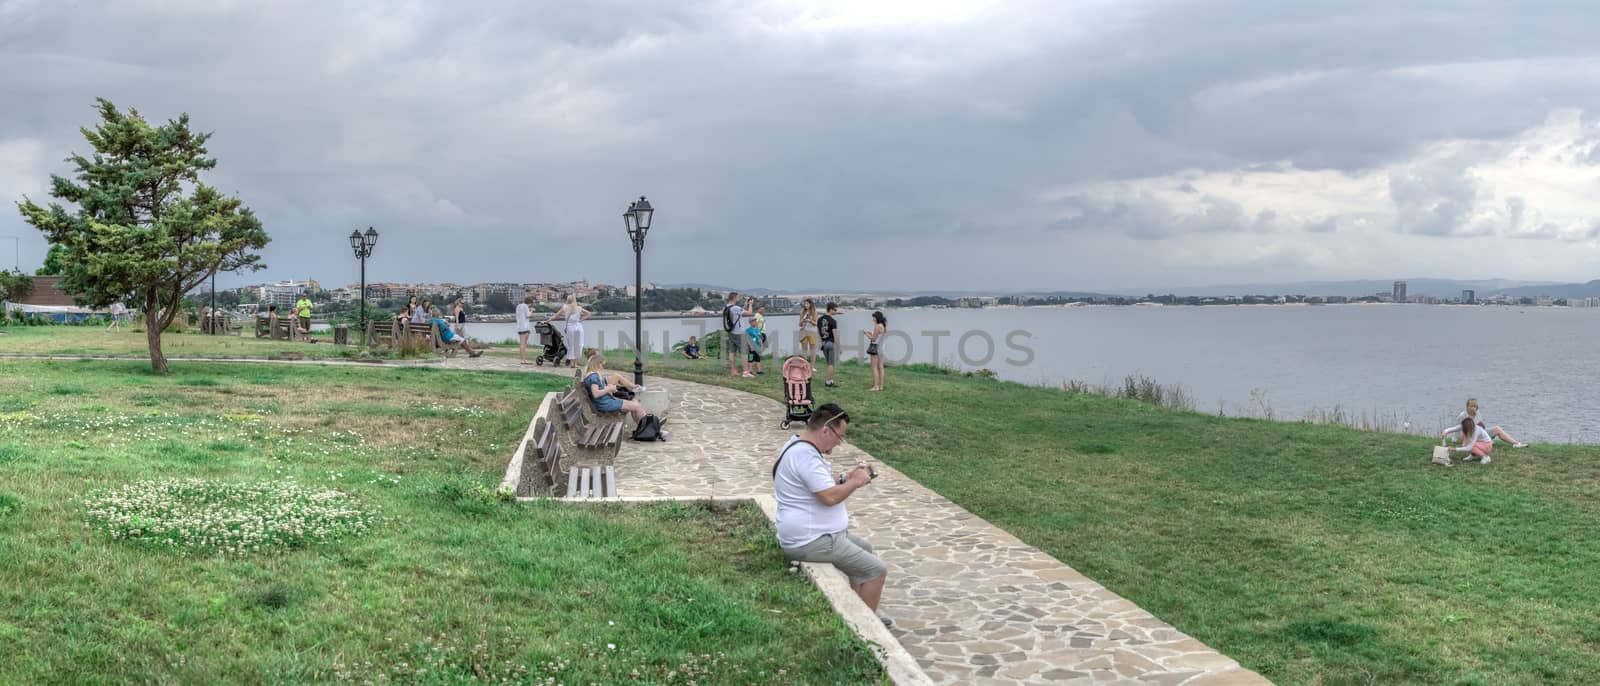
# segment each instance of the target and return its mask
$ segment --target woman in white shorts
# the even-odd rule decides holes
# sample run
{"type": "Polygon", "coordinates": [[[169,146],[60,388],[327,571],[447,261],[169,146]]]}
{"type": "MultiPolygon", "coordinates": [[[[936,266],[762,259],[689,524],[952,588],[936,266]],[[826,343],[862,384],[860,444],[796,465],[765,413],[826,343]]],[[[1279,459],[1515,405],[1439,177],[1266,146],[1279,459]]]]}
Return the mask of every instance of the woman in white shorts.
{"type": "Polygon", "coordinates": [[[532,296],[525,296],[522,302],[516,306],[516,327],[519,343],[519,358],[521,364],[528,364],[526,357],[526,349],[530,331],[530,323],[532,296]]]}

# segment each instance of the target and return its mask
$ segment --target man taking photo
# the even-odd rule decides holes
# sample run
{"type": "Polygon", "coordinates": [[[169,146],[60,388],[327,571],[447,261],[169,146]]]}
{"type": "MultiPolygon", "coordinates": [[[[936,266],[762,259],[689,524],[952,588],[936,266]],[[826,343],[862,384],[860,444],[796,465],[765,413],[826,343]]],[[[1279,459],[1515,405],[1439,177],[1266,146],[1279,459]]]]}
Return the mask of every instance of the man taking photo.
{"type": "MultiPolygon", "coordinates": [[[[838,479],[832,474],[832,464],[824,457],[844,441],[850,418],[837,404],[827,403],[817,408],[807,422],[805,430],[790,439],[782,449],[773,470],[775,498],[777,502],[777,539],[789,560],[832,564],[848,577],[852,588],[869,608],[876,613],[886,578],[886,568],[865,539],[848,532],[848,513],[843,502],[854,492],[869,483],[876,475],[867,465],[859,464],[838,479]]],[[[879,616],[886,626],[893,624],[889,618],[879,616]]]]}

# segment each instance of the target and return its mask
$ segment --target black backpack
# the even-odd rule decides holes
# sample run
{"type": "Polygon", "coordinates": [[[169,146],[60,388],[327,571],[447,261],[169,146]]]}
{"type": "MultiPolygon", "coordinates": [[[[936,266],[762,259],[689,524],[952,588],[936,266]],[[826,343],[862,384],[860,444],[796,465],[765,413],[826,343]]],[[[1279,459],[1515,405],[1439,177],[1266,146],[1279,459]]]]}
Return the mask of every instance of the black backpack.
{"type": "Polygon", "coordinates": [[[652,441],[665,440],[661,434],[661,426],[659,418],[652,414],[647,414],[638,424],[631,436],[632,440],[639,441],[652,441]]]}
{"type": "Polygon", "coordinates": [[[735,326],[731,310],[733,306],[731,305],[725,305],[723,312],[723,318],[724,332],[733,333],[735,326]]]}

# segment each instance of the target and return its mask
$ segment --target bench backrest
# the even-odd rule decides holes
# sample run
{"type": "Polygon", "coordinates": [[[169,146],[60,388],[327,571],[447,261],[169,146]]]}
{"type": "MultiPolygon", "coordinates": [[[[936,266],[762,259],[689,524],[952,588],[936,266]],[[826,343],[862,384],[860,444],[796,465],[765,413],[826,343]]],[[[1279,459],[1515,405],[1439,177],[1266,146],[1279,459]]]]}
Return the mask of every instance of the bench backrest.
{"type": "Polygon", "coordinates": [[[381,344],[393,346],[397,343],[396,332],[396,323],[393,319],[385,317],[374,319],[369,319],[367,323],[367,345],[377,345],[381,344]]]}
{"type": "Polygon", "coordinates": [[[580,368],[575,374],[574,381],[575,389],[583,398],[587,403],[588,409],[597,416],[604,417],[615,416],[617,412],[608,412],[600,410],[595,403],[595,399],[583,382],[585,376],[580,368]]]}
{"type": "Polygon", "coordinates": [[[561,448],[553,423],[541,418],[535,427],[533,447],[532,453],[550,479],[550,483],[555,484],[560,474],[561,448]]]}
{"type": "Polygon", "coordinates": [[[571,389],[561,396],[558,403],[561,417],[568,430],[573,431],[579,431],[586,427],[587,421],[583,409],[582,399],[578,397],[580,392],[578,389],[571,389]]]}

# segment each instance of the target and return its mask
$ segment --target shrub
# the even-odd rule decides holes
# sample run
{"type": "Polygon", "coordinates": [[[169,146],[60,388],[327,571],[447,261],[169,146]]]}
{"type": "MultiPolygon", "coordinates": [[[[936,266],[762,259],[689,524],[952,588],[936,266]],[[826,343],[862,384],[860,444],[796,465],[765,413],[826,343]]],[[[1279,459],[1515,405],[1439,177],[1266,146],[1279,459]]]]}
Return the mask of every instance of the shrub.
{"type": "Polygon", "coordinates": [[[398,353],[399,357],[409,359],[422,357],[431,353],[431,349],[425,338],[418,336],[406,336],[401,339],[396,349],[398,353]]]}
{"type": "Polygon", "coordinates": [[[374,517],[354,508],[349,495],[333,490],[313,490],[291,480],[259,483],[234,483],[196,479],[143,480],[120,488],[93,494],[85,502],[87,518],[91,525],[109,534],[115,540],[135,541],[188,551],[204,551],[228,554],[244,554],[279,548],[293,548],[368,532],[374,517]]]}

